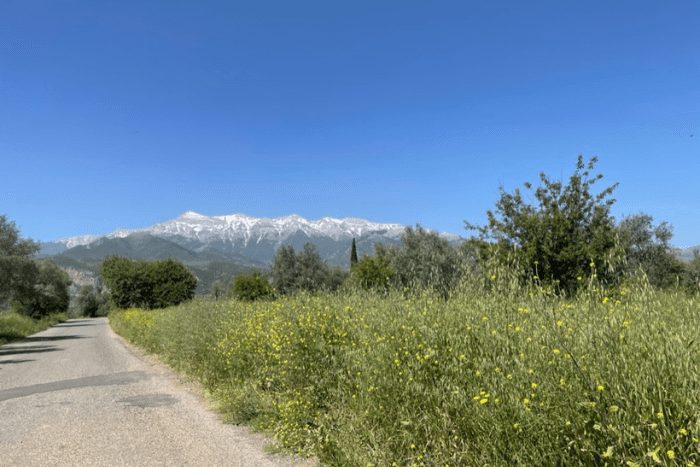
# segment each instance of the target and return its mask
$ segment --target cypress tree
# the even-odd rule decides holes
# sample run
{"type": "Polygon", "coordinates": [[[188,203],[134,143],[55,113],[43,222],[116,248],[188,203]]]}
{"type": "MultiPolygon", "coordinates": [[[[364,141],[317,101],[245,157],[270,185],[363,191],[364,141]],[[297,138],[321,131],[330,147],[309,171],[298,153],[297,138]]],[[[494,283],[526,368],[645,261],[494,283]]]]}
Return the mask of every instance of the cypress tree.
{"type": "Polygon", "coordinates": [[[351,268],[355,266],[357,264],[358,260],[355,238],[353,236],[352,242],[350,260],[351,268]]]}

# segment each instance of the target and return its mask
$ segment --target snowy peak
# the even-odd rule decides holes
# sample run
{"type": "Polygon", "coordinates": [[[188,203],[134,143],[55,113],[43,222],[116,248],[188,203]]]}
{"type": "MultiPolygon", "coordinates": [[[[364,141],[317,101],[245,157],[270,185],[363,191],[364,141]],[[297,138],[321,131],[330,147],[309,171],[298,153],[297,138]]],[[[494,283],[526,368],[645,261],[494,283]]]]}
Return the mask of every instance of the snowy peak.
{"type": "MultiPolygon", "coordinates": [[[[208,216],[192,211],[186,211],[177,218],[142,229],[127,230],[121,229],[106,235],[107,238],[123,238],[135,233],[141,232],[164,238],[175,237],[205,243],[228,243],[246,246],[250,242],[258,243],[264,241],[279,245],[291,237],[300,233],[310,238],[328,238],[338,241],[373,233],[397,239],[405,227],[401,224],[377,223],[357,218],[340,218],[325,217],[318,220],[308,220],[296,214],[275,218],[257,218],[241,214],[234,214],[214,216],[208,216]]],[[[91,235],[87,235],[58,241],[68,248],[80,245],[87,245],[102,237],[91,235]]]]}

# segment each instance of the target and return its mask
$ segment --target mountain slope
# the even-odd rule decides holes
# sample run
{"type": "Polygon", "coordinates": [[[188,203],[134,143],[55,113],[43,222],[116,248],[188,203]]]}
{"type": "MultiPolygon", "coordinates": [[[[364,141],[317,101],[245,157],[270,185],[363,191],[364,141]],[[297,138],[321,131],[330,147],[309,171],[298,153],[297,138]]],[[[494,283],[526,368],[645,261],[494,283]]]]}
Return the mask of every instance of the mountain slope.
{"type": "MultiPolygon", "coordinates": [[[[255,218],[239,214],[219,216],[206,216],[189,211],[177,218],[142,229],[115,231],[105,236],[85,235],[42,244],[41,256],[48,257],[61,266],[75,270],[89,272],[94,276],[99,270],[100,264],[106,257],[115,255],[144,260],[174,258],[188,265],[200,279],[198,290],[204,293],[214,280],[228,281],[234,274],[264,268],[271,264],[278,248],[283,245],[290,245],[299,250],[307,243],[314,244],[322,258],[332,265],[348,268],[351,243],[355,237],[359,255],[372,254],[376,244],[398,244],[404,228],[401,224],[377,223],[355,218],[338,219],[327,217],[313,221],[294,215],[277,218],[255,218]]],[[[458,236],[444,235],[451,240],[458,240],[458,236]]]]}
{"type": "Polygon", "coordinates": [[[41,254],[45,256],[66,255],[71,258],[95,260],[113,254],[143,259],[157,259],[167,254],[186,262],[222,260],[256,264],[270,264],[278,247],[288,244],[301,249],[306,242],[314,243],[323,258],[335,265],[348,267],[349,249],[352,238],[356,238],[360,254],[372,253],[375,243],[397,244],[405,226],[399,224],[377,223],[355,218],[338,219],[327,217],[312,222],[296,215],[274,218],[255,218],[239,214],[219,216],[206,216],[189,211],[175,219],[137,230],[119,230],[102,237],[86,235],[43,244],[41,254]],[[171,243],[156,242],[157,238],[171,243]],[[175,245],[185,249],[179,251],[175,245]]]}

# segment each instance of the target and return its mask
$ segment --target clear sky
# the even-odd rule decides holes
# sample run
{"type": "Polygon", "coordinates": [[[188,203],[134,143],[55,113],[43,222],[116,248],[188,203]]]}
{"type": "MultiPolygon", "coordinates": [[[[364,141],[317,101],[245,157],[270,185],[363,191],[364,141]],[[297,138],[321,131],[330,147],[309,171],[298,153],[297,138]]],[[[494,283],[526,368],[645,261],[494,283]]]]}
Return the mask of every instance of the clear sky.
{"type": "Polygon", "coordinates": [[[556,177],[570,174],[578,154],[597,155],[606,180],[619,183],[615,216],[645,212],[675,225],[675,245],[700,245],[700,2],[692,1],[383,1],[119,1],[3,0],[0,4],[0,212],[16,222],[24,235],[43,240],[150,225],[190,210],[212,215],[240,212],[258,217],[296,213],[309,218],[354,216],[379,221],[422,225],[463,235],[463,220],[481,222],[498,197],[499,184],[511,190],[543,171],[556,177]]]}

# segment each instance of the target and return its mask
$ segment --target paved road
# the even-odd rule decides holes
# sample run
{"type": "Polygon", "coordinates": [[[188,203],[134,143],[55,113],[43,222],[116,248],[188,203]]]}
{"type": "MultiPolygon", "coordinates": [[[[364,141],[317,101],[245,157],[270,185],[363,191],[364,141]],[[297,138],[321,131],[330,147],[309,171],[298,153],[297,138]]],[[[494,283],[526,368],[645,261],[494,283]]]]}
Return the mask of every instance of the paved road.
{"type": "Polygon", "coordinates": [[[292,460],[264,454],[265,439],[241,427],[222,424],[198,396],[184,385],[166,368],[129,350],[111,330],[105,318],[68,321],[20,342],[0,347],[0,465],[238,465],[244,466],[293,465],[292,460]]]}

